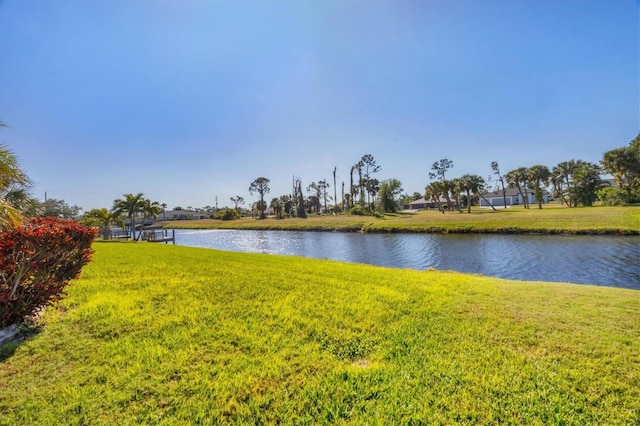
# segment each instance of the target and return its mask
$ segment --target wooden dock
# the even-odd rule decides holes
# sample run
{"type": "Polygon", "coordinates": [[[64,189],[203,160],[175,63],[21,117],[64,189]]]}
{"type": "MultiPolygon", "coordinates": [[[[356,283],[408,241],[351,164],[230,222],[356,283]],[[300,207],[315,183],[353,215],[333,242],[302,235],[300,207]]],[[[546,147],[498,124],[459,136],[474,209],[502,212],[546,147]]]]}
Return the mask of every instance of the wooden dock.
{"type": "Polygon", "coordinates": [[[155,229],[147,230],[142,231],[141,239],[144,241],[153,242],[164,242],[166,245],[169,241],[175,244],[175,230],[155,229]]]}
{"type": "Polygon", "coordinates": [[[110,238],[113,239],[123,239],[127,240],[131,238],[131,234],[129,231],[125,230],[112,230],[110,234],[110,238]]]}

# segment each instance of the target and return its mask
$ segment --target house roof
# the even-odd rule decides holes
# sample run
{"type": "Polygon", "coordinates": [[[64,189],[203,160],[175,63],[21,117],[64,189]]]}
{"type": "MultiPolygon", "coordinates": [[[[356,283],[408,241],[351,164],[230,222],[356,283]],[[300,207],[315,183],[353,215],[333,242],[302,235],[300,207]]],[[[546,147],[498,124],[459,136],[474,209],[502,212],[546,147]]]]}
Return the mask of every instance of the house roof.
{"type": "MultiPolygon", "coordinates": [[[[434,201],[430,199],[428,200],[423,197],[410,203],[406,204],[408,206],[414,206],[428,204],[432,204],[435,202],[434,201]]],[[[446,198],[442,197],[441,196],[439,202],[446,202],[446,198]]]]}
{"type": "Polygon", "coordinates": [[[413,205],[426,204],[427,202],[424,197],[419,199],[418,199],[407,204],[409,206],[413,205]]]}

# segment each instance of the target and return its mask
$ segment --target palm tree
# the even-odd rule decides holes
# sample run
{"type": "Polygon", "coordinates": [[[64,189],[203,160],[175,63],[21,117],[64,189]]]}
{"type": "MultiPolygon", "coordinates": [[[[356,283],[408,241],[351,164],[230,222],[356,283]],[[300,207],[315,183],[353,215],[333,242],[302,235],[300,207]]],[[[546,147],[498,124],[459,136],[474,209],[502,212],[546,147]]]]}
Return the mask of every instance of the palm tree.
{"type": "Polygon", "coordinates": [[[618,186],[633,198],[640,197],[640,132],[627,146],[611,150],[605,153],[601,162],[605,171],[613,175],[618,186]]]}
{"type": "Polygon", "coordinates": [[[444,214],[444,210],[441,206],[440,199],[441,196],[445,190],[443,183],[439,181],[434,181],[429,184],[425,189],[425,198],[430,199],[435,203],[439,211],[444,214]]]}
{"type": "Polygon", "coordinates": [[[165,203],[162,203],[160,206],[162,207],[163,219],[164,222],[166,219],[166,208],[169,206],[165,203]]]}
{"type": "MultiPolygon", "coordinates": [[[[461,187],[464,192],[466,192],[467,198],[467,212],[471,213],[472,198],[472,194],[475,195],[480,196],[485,187],[485,181],[481,176],[477,175],[466,174],[459,178],[461,187]]],[[[497,210],[490,202],[489,204],[493,210],[497,210]]]]}
{"type": "Polygon", "coordinates": [[[570,192],[571,182],[571,178],[578,165],[574,159],[569,161],[565,161],[560,163],[553,168],[551,172],[551,181],[558,196],[560,196],[562,202],[572,208],[572,200],[570,196],[567,200],[566,195],[570,192]]]}
{"type": "Polygon", "coordinates": [[[307,186],[306,190],[309,195],[308,198],[310,206],[310,214],[314,209],[317,214],[320,212],[320,203],[322,192],[321,187],[316,182],[312,182],[311,184],[307,186]]]}
{"type": "Polygon", "coordinates": [[[455,200],[455,207],[461,214],[462,212],[461,208],[462,204],[460,198],[461,198],[461,194],[464,190],[463,184],[460,178],[453,178],[449,183],[449,188],[452,195],[455,200]]]}
{"type": "Polygon", "coordinates": [[[597,197],[596,192],[604,187],[601,180],[600,175],[602,171],[601,167],[595,163],[591,163],[580,160],[576,163],[578,167],[574,170],[572,178],[572,186],[570,189],[570,199],[574,199],[574,205],[582,204],[584,206],[591,206],[597,197]]]}
{"type": "Polygon", "coordinates": [[[452,180],[443,180],[440,182],[442,186],[442,194],[445,198],[447,202],[447,209],[450,210],[453,206],[450,195],[454,192],[454,184],[452,180]]]}
{"type": "Polygon", "coordinates": [[[13,187],[4,194],[5,201],[11,204],[15,208],[24,213],[31,207],[35,200],[29,196],[26,188],[13,187]]]}
{"type": "Polygon", "coordinates": [[[524,208],[529,208],[528,198],[528,194],[525,194],[525,191],[528,191],[527,187],[528,179],[528,169],[525,167],[520,167],[520,168],[512,170],[505,175],[505,178],[510,188],[517,188],[523,201],[524,208]]]}
{"type": "Polygon", "coordinates": [[[542,209],[543,195],[544,188],[548,185],[551,174],[547,166],[541,165],[535,165],[528,169],[528,178],[530,181],[535,183],[535,197],[538,204],[539,209],[542,209]]]}
{"type": "Polygon", "coordinates": [[[283,217],[283,213],[282,215],[283,209],[283,205],[280,199],[276,197],[271,200],[270,207],[273,209],[274,213],[278,219],[282,219],[283,217]]]}
{"type": "MultiPolygon", "coordinates": [[[[0,145],[0,230],[13,227],[18,226],[22,223],[22,213],[11,201],[11,191],[15,191],[18,187],[29,187],[31,182],[27,175],[20,169],[17,159],[13,153],[4,145],[0,145]]],[[[1,122],[0,126],[4,126],[1,122]]]]}
{"type": "Polygon", "coordinates": [[[155,220],[157,217],[163,210],[160,204],[156,201],[152,201],[148,199],[144,198],[141,202],[141,212],[143,216],[143,222],[145,217],[151,217],[155,220]]]}
{"type": "Polygon", "coordinates": [[[143,193],[139,193],[135,195],[131,194],[124,194],[125,199],[115,199],[113,205],[112,212],[115,216],[119,216],[125,214],[129,221],[132,235],[131,236],[134,241],[138,241],[135,237],[136,217],[138,214],[143,212],[144,206],[144,202],[143,193]]]}
{"type": "Polygon", "coordinates": [[[80,218],[80,222],[88,226],[96,227],[100,227],[100,232],[104,240],[109,240],[111,236],[111,224],[116,223],[124,227],[124,224],[120,216],[115,215],[107,210],[105,207],[100,209],[93,209],[87,212],[80,218]]]}
{"type": "Polygon", "coordinates": [[[328,194],[329,183],[324,179],[319,181],[317,185],[320,191],[320,194],[323,200],[324,212],[326,215],[327,211],[327,199],[331,200],[331,198],[328,194]]]}

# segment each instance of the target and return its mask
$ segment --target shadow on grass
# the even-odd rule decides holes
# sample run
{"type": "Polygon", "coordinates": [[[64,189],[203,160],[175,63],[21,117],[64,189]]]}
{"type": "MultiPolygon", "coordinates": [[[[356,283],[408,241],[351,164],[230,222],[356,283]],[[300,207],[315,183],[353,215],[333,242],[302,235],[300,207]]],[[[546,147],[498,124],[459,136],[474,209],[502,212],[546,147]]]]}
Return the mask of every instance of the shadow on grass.
{"type": "Polygon", "coordinates": [[[0,345],[0,363],[11,357],[22,344],[41,332],[43,326],[36,324],[23,324],[19,326],[19,332],[10,340],[0,345]]]}

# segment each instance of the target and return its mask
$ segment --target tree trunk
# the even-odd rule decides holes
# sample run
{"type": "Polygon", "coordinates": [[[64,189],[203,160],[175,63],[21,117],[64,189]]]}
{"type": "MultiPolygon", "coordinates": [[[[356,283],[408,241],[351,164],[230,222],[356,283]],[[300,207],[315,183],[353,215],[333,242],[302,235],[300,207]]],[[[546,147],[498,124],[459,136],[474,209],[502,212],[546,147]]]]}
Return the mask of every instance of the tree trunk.
{"type": "Polygon", "coordinates": [[[135,214],[131,214],[133,215],[130,215],[130,221],[131,237],[132,241],[137,241],[137,239],[135,237],[135,214]]]}
{"type": "Polygon", "coordinates": [[[524,194],[520,185],[519,182],[516,182],[516,186],[522,199],[522,202],[525,208],[526,208],[527,202],[527,195],[524,194]]]}
{"type": "MultiPolygon", "coordinates": [[[[567,174],[566,179],[567,191],[570,191],[570,184],[568,175],[567,174]]],[[[568,202],[569,207],[573,207],[572,203],[572,199],[571,192],[569,192],[569,204],[568,202]]]]}
{"type": "Polygon", "coordinates": [[[493,204],[486,199],[479,191],[478,193],[479,197],[483,199],[494,211],[498,211],[497,210],[493,205],[493,204]]]}
{"type": "Polygon", "coordinates": [[[101,233],[104,240],[110,240],[111,234],[111,229],[108,225],[101,228],[101,233]]]}
{"type": "Polygon", "coordinates": [[[450,210],[451,210],[452,206],[452,202],[449,195],[448,191],[447,190],[444,194],[447,201],[447,209],[450,210]]]}
{"type": "Polygon", "coordinates": [[[522,195],[523,188],[524,190],[525,195],[523,198],[523,204],[525,209],[528,209],[529,207],[528,191],[527,184],[526,180],[523,180],[522,185],[521,187],[518,181],[518,188],[522,195]]]}
{"type": "Polygon", "coordinates": [[[336,177],[337,167],[334,167],[333,175],[334,187],[334,214],[336,213],[338,201],[337,200],[337,194],[336,177]]]}
{"type": "Polygon", "coordinates": [[[438,210],[444,214],[444,209],[442,209],[441,204],[439,199],[439,195],[437,198],[435,195],[432,195],[432,199],[436,205],[438,210]]]}

